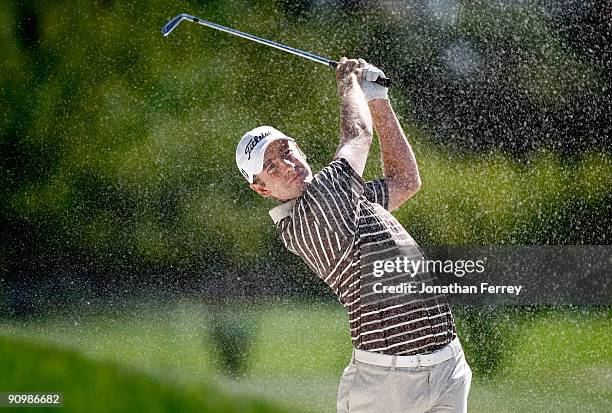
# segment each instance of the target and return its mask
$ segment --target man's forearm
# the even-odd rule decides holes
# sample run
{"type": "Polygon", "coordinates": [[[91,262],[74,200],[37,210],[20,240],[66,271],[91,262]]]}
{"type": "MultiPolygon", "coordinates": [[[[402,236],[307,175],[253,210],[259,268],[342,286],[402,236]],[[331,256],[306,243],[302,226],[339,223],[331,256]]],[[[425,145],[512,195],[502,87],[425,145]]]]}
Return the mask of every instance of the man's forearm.
{"type": "Polygon", "coordinates": [[[372,115],[373,121],[379,140],[385,178],[393,183],[394,187],[402,192],[396,201],[401,203],[417,192],[421,185],[420,177],[415,156],[396,115],[388,100],[380,99],[373,99],[368,102],[369,107],[372,115]]]}
{"type": "Polygon", "coordinates": [[[371,139],[373,134],[372,123],[372,117],[361,88],[356,79],[352,79],[348,84],[339,86],[339,92],[341,100],[341,139],[346,141],[361,138],[371,139]]]}
{"type": "Polygon", "coordinates": [[[372,123],[372,117],[365,98],[356,78],[354,78],[345,84],[339,84],[339,92],[341,100],[340,139],[340,143],[336,156],[347,158],[357,173],[362,176],[367,158],[367,154],[372,141],[373,132],[372,123]]]}

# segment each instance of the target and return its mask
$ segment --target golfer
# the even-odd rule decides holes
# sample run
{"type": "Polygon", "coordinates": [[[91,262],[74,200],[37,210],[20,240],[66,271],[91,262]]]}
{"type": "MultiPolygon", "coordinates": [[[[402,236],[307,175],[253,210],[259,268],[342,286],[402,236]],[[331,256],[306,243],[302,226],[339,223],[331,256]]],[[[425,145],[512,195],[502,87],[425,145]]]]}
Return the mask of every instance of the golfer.
{"type": "Polygon", "coordinates": [[[258,194],[281,202],[270,213],[283,244],[289,251],[300,256],[313,272],[331,288],[348,313],[350,332],[354,348],[351,361],[343,373],[338,390],[337,411],[354,413],[465,412],[472,373],[464,357],[450,309],[445,298],[403,295],[392,300],[371,298],[375,295],[364,293],[365,278],[377,262],[391,262],[407,249],[419,247],[390,212],[398,208],[419,190],[421,183],[415,157],[389,101],[386,88],[373,82],[384,74],[380,70],[362,60],[342,58],[335,71],[341,104],[340,142],[333,160],[314,176],[304,154],[294,140],[268,125],[259,127],[245,134],[237,146],[236,157],[239,170],[258,194]],[[385,178],[366,182],[362,178],[373,136],[373,126],[378,134],[385,178]]]}

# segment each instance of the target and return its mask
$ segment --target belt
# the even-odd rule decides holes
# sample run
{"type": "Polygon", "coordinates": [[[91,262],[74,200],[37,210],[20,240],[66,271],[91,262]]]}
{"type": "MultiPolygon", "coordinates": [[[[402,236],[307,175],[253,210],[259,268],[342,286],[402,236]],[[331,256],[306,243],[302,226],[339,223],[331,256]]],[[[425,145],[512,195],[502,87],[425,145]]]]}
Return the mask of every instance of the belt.
{"type": "Polygon", "coordinates": [[[441,349],[431,353],[408,356],[401,356],[389,355],[357,349],[353,349],[353,359],[364,363],[387,367],[413,367],[430,366],[438,364],[448,360],[462,353],[462,347],[457,336],[447,345],[441,349]]]}

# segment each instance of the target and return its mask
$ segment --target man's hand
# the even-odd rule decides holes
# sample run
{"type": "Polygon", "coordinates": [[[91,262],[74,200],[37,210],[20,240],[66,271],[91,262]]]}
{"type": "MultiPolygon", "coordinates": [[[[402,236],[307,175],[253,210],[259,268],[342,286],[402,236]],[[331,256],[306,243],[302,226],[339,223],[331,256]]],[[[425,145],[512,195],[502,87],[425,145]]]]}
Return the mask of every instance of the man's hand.
{"type": "Polygon", "coordinates": [[[336,67],[336,78],[340,95],[343,95],[350,88],[360,84],[362,78],[362,70],[363,66],[358,59],[347,59],[346,57],[342,57],[336,67]]]}
{"type": "Polygon", "coordinates": [[[375,99],[383,99],[388,100],[388,89],[374,82],[379,78],[385,78],[383,71],[361,59],[359,59],[360,66],[362,69],[362,79],[360,84],[367,101],[375,99]]]}

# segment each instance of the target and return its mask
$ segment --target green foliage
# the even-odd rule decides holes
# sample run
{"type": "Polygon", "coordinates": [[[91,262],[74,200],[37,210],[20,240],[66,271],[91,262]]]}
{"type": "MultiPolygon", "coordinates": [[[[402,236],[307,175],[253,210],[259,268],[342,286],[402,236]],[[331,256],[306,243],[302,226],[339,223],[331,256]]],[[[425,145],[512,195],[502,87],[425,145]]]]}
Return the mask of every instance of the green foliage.
{"type": "MultiPolygon", "coordinates": [[[[192,24],[183,24],[168,38],[163,38],[158,29],[178,11],[190,12],[252,33],[332,57],[369,51],[374,59],[392,59],[403,74],[426,68],[438,59],[436,50],[452,35],[452,29],[427,23],[427,31],[416,30],[429,20],[422,18],[391,29],[404,33],[410,48],[394,56],[396,41],[371,48],[372,36],[363,30],[364,21],[376,33],[386,15],[382,8],[364,14],[357,5],[341,7],[305,3],[296,9],[272,1],[190,2],[175,1],[95,2],[26,2],[11,2],[1,9],[0,103],[2,107],[0,135],[2,220],[12,232],[0,255],[4,262],[31,261],[35,244],[44,239],[52,257],[60,249],[108,259],[131,259],[138,268],[157,266],[189,268],[201,260],[226,261],[236,265],[266,266],[265,256],[278,247],[266,210],[274,205],[252,193],[234,165],[234,147],[243,132],[258,124],[272,124],[298,139],[315,170],[328,163],[337,143],[338,101],[332,72],[311,62],[192,24]]],[[[406,97],[407,91],[401,83],[390,93],[418,157],[424,184],[423,190],[396,214],[418,242],[427,244],[536,243],[608,243],[610,231],[611,163],[609,155],[590,152],[567,159],[553,152],[527,154],[519,162],[500,152],[469,156],[439,150],[419,114],[420,95],[406,97]]],[[[466,5],[456,31],[474,41],[509,48],[516,27],[521,27],[520,48],[530,56],[518,72],[517,81],[538,106],[559,106],[563,96],[591,92],[601,83],[601,73],[565,49],[548,23],[537,11],[513,6],[507,10],[476,4],[466,5]],[[563,84],[556,95],[555,82],[563,84]]],[[[381,176],[380,164],[374,147],[367,173],[371,177],[381,176]]]]}
{"type": "Polygon", "coordinates": [[[604,154],[588,153],[578,160],[570,162],[550,152],[535,153],[524,162],[517,162],[500,153],[479,157],[474,156],[452,157],[430,149],[423,151],[419,144],[416,149],[423,182],[422,190],[401,209],[396,213],[400,220],[419,243],[426,245],[489,245],[512,244],[524,245],[563,244],[605,244],[612,230],[611,223],[605,216],[605,211],[609,211],[612,194],[608,188],[612,188],[612,157],[604,154]],[[600,231],[595,233],[584,226],[589,222],[599,227],[600,231]]]}

